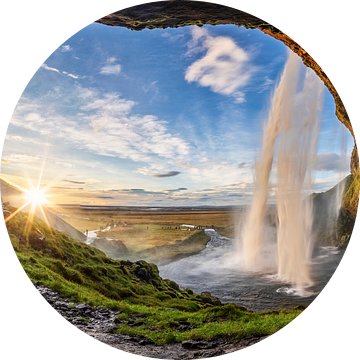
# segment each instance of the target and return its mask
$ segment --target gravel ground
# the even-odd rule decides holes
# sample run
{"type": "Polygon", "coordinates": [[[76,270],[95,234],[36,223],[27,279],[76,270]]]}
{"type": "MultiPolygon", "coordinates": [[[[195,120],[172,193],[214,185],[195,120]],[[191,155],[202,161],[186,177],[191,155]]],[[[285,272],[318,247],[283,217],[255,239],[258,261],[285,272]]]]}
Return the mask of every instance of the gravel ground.
{"type": "MultiPolygon", "coordinates": [[[[93,308],[88,304],[77,304],[61,297],[59,294],[44,286],[35,284],[36,288],[51,305],[59,313],[75,326],[87,334],[100,341],[111,346],[130,353],[160,359],[198,359],[217,356],[236,351],[254,344],[267,337],[253,337],[233,342],[220,339],[213,340],[193,339],[184,341],[181,343],[173,343],[162,345],[157,345],[150,339],[143,336],[130,334],[118,334],[114,332],[121,322],[116,316],[122,311],[113,311],[109,309],[97,309],[93,308]]],[[[141,325],[141,319],[147,315],[141,314],[130,314],[127,324],[131,326],[137,326],[141,325]]],[[[188,326],[183,323],[182,328],[188,326]]]]}

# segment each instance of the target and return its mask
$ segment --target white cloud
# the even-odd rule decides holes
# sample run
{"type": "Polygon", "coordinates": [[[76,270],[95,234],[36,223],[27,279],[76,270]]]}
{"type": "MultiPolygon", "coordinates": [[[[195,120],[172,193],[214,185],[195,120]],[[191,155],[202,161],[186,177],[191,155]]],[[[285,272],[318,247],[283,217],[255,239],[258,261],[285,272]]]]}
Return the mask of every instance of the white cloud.
{"type": "Polygon", "coordinates": [[[174,164],[181,167],[183,167],[192,168],[193,166],[193,164],[184,162],[183,161],[179,161],[174,164]]]}
{"type": "MultiPolygon", "coordinates": [[[[167,123],[152,115],[137,115],[133,113],[134,102],[120,97],[117,93],[111,93],[98,97],[96,92],[80,88],[79,96],[76,100],[77,106],[83,113],[82,117],[77,116],[61,115],[61,103],[48,103],[43,99],[37,102],[25,98],[21,99],[14,113],[11,124],[34,131],[40,134],[62,139],[64,142],[99,155],[130,159],[134,161],[153,161],[159,157],[180,161],[189,151],[189,146],[187,142],[177,136],[172,135],[168,130],[167,123]],[[26,104],[30,105],[28,112],[26,104]]],[[[74,93],[66,95],[74,97],[74,93]]]]}
{"type": "Polygon", "coordinates": [[[45,63],[41,65],[41,68],[44,68],[45,70],[52,71],[59,73],[61,72],[58,70],[58,69],[47,66],[45,63]]]}
{"type": "Polygon", "coordinates": [[[6,158],[11,162],[27,163],[31,163],[39,161],[41,159],[37,156],[35,156],[23,154],[12,154],[6,158]]]}
{"type": "Polygon", "coordinates": [[[63,74],[73,78],[76,79],[80,78],[78,77],[80,76],[74,75],[65,71],[62,71],[63,74]]]}
{"type": "Polygon", "coordinates": [[[69,46],[71,45],[63,45],[60,50],[62,52],[68,52],[72,50],[73,49],[69,46]]]}
{"type": "Polygon", "coordinates": [[[80,98],[84,99],[91,98],[95,96],[96,96],[96,91],[92,89],[86,88],[84,88],[80,86],[76,89],[77,91],[77,96],[80,98]]]}
{"type": "Polygon", "coordinates": [[[69,168],[74,168],[74,165],[72,164],[60,161],[57,161],[55,164],[62,167],[69,168]]]}
{"type": "Polygon", "coordinates": [[[115,57],[111,57],[107,59],[107,65],[101,68],[100,73],[100,74],[107,75],[118,75],[121,71],[121,65],[117,64],[115,64],[113,63],[117,60],[116,59],[115,57]]]}
{"type": "Polygon", "coordinates": [[[107,65],[101,68],[100,73],[100,74],[107,75],[117,75],[119,74],[121,70],[121,66],[118,64],[116,65],[107,65]]]}
{"type": "MultiPolygon", "coordinates": [[[[5,138],[6,138],[6,141],[10,141],[11,142],[15,141],[21,143],[29,143],[39,145],[43,147],[44,146],[51,146],[51,144],[38,138],[39,137],[30,138],[32,137],[25,137],[17,135],[11,135],[7,134],[5,138]]],[[[31,116],[28,118],[35,119],[36,119],[35,114],[31,114],[33,115],[31,118],[31,116]]],[[[20,145],[18,144],[14,145],[17,147],[20,145]]]]}
{"type": "Polygon", "coordinates": [[[340,182],[343,178],[342,176],[339,176],[339,174],[333,175],[335,176],[324,178],[318,178],[314,180],[313,191],[314,192],[323,192],[327,191],[332,188],[340,182]]]}
{"type": "Polygon", "coordinates": [[[250,56],[245,50],[236,45],[233,39],[221,36],[213,37],[205,29],[194,27],[192,30],[192,41],[188,44],[189,48],[188,54],[193,54],[194,52],[205,51],[205,55],[187,68],[185,78],[189,82],[196,82],[201,86],[210,88],[213,92],[234,97],[237,103],[245,102],[244,93],[239,90],[248,84],[251,77],[256,68],[250,64],[250,56]]]}
{"type": "Polygon", "coordinates": [[[264,81],[259,87],[258,93],[261,93],[267,90],[271,87],[272,87],[275,82],[276,81],[269,79],[267,76],[264,81]]]}
{"type": "Polygon", "coordinates": [[[178,41],[184,37],[184,34],[176,34],[173,32],[163,32],[161,35],[161,37],[166,38],[171,42],[175,42],[178,41]]]}
{"type": "Polygon", "coordinates": [[[159,93],[159,90],[156,84],[157,84],[158,81],[154,81],[149,84],[145,85],[142,86],[142,90],[146,93],[148,93],[150,91],[156,95],[159,93]]]}
{"type": "Polygon", "coordinates": [[[101,113],[105,113],[110,114],[113,116],[119,115],[128,114],[132,108],[135,104],[135,102],[130,100],[123,99],[119,99],[119,95],[115,93],[107,93],[109,94],[104,94],[103,98],[97,98],[91,102],[86,104],[81,107],[81,110],[96,110],[101,113]]]}
{"type": "Polygon", "coordinates": [[[16,135],[10,135],[8,134],[5,136],[6,140],[10,140],[19,141],[19,142],[24,141],[24,138],[22,136],[16,135]]]}
{"type": "Polygon", "coordinates": [[[343,172],[350,173],[350,157],[349,155],[341,157],[341,156],[335,153],[319,153],[316,157],[316,170],[321,171],[331,171],[335,173],[341,173],[343,172]]]}
{"type": "Polygon", "coordinates": [[[56,72],[60,74],[62,74],[68,76],[72,78],[77,79],[80,77],[77,75],[72,74],[65,71],[61,71],[55,68],[54,68],[47,66],[45,63],[41,65],[41,68],[44,68],[46,70],[56,72]]]}

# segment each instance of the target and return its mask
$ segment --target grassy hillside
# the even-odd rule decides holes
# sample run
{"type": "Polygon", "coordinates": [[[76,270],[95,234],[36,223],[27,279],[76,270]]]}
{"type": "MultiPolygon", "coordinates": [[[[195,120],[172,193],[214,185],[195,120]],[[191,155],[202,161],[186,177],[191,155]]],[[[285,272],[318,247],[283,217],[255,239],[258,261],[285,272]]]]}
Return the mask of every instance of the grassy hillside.
{"type": "MultiPolygon", "coordinates": [[[[146,336],[157,343],[176,342],[191,338],[207,338],[220,337],[232,339],[240,339],[252,336],[260,336],[272,334],[287,324],[302,312],[301,308],[290,311],[282,310],[259,314],[248,311],[240,306],[230,304],[224,305],[209,293],[195,294],[189,289],[182,290],[174,281],[160,278],[157,266],[143,261],[112,260],[102,252],[83,243],[77,242],[58,231],[49,229],[40,219],[36,218],[30,228],[26,226],[27,214],[20,212],[7,223],[9,236],[20,262],[30,279],[59,292],[63,296],[79,303],[87,303],[95,307],[104,307],[121,310],[118,328],[110,330],[121,333],[134,333],[146,336]],[[128,325],[127,318],[131,313],[142,314],[142,323],[135,327],[128,325]],[[189,324],[184,332],[179,332],[175,329],[185,321],[189,324]]],[[[3,203],[3,210],[6,217],[16,209],[8,203],[3,203]]]]}
{"type": "MultiPolygon", "coordinates": [[[[59,231],[71,237],[72,238],[82,242],[86,242],[86,236],[81,232],[57,216],[51,211],[44,207],[43,209],[46,216],[46,220],[49,222],[50,226],[59,231]]],[[[10,202],[13,206],[20,207],[25,204],[26,200],[25,200],[23,191],[15,186],[10,184],[2,179],[0,177],[0,181],[1,195],[2,201],[6,201],[10,202]]],[[[36,214],[40,219],[45,220],[44,214],[37,208],[36,214]]],[[[30,205],[26,207],[25,206],[24,211],[29,211],[30,205]]]]}
{"type": "Polygon", "coordinates": [[[184,240],[179,240],[175,241],[175,243],[158,246],[142,251],[136,254],[138,256],[160,265],[168,263],[172,261],[178,260],[181,258],[189,256],[201,251],[205,248],[210,239],[210,237],[206,235],[204,230],[196,230],[191,233],[191,235],[184,240]]]}

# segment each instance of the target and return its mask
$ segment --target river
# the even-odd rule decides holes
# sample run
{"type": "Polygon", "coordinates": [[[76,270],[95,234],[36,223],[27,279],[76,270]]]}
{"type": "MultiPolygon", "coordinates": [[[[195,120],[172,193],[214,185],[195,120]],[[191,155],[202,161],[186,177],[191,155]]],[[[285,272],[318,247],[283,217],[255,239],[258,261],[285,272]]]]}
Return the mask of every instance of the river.
{"type": "MultiPolygon", "coordinates": [[[[95,241],[95,240],[101,238],[97,236],[97,232],[102,231],[106,231],[111,229],[111,227],[108,227],[103,230],[89,230],[87,234],[85,233],[83,234],[87,236],[85,243],[89,245],[95,241]]],[[[114,240],[112,239],[106,238],[106,240],[114,240]]]]}
{"type": "Polygon", "coordinates": [[[218,298],[224,303],[235,303],[254,311],[263,311],[279,309],[291,309],[298,305],[309,305],[323,289],[333,274],[342,258],[344,251],[333,247],[318,247],[310,265],[310,271],[313,284],[302,292],[292,288],[290,284],[285,282],[278,278],[275,269],[255,272],[246,270],[240,266],[234,266],[229,259],[233,257],[234,240],[223,237],[209,228],[205,233],[212,238],[208,243],[206,248],[199,253],[172,263],[159,267],[160,277],[170,279],[178,283],[181,288],[190,287],[196,294],[207,291],[218,298]]]}

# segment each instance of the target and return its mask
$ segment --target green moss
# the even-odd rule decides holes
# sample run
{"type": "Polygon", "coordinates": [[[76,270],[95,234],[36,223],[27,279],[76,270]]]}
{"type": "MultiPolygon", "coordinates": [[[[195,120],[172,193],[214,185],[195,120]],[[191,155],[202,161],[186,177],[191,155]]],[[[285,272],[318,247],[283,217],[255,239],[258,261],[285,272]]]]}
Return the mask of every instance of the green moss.
{"type": "MultiPolygon", "coordinates": [[[[85,244],[75,242],[61,233],[49,229],[38,218],[25,237],[25,227],[27,215],[20,212],[7,223],[10,238],[20,262],[32,282],[38,282],[58,292],[64,297],[76,303],[87,303],[94,306],[121,310],[119,328],[110,330],[125,333],[144,335],[159,344],[178,342],[191,338],[200,338],[223,337],[231,339],[239,339],[250,336],[268,335],[282,328],[299,314],[301,310],[271,312],[257,315],[237,305],[223,305],[208,293],[194,294],[191,289],[181,290],[174,281],[160,278],[157,266],[141,260],[136,262],[109,259],[100,251],[85,244]],[[132,314],[142,314],[141,320],[144,324],[137,327],[130,327],[126,322],[133,321],[132,314]],[[178,332],[181,320],[187,324],[187,329],[178,332]],[[36,238],[40,231],[45,238],[41,240],[36,238]],[[33,236],[33,242],[28,241],[33,236]]],[[[5,211],[16,211],[8,203],[5,211]]]]}
{"type": "Polygon", "coordinates": [[[359,174],[360,169],[357,169],[356,173],[351,183],[344,196],[343,207],[343,209],[353,215],[356,215],[357,213],[359,198],[360,176],[360,172],[359,174]]]}
{"type": "Polygon", "coordinates": [[[176,291],[179,290],[180,290],[179,285],[173,281],[168,279],[164,279],[164,280],[170,288],[171,288],[176,291]]]}
{"type": "MultiPolygon", "coordinates": [[[[184,296],[184,291],[174,282],[170,280],[164,280],[160,277],[157,266],[146,262],[142,260],[134,262],[121,260],[114,260],[107,258],[105,254],[99,250],[82,243],[78,243],[61,233],[47,227],[41,220],[36,219],[24,237],[27,214],[20,212],[7,223],[8,230],[12,243],[21,263],[31,280],[40,282],[77,301],[83,301],[102,306],[104,302],[108,304],[114,301],[125,301],[130,304],[153,306],[161,308],[177,308],[190,311],[196,311],[199,307],[194,306],[195,295],[184,296]]],[[[14,212],[15,208],[5,204],[7,211],[14,212]]]]}

